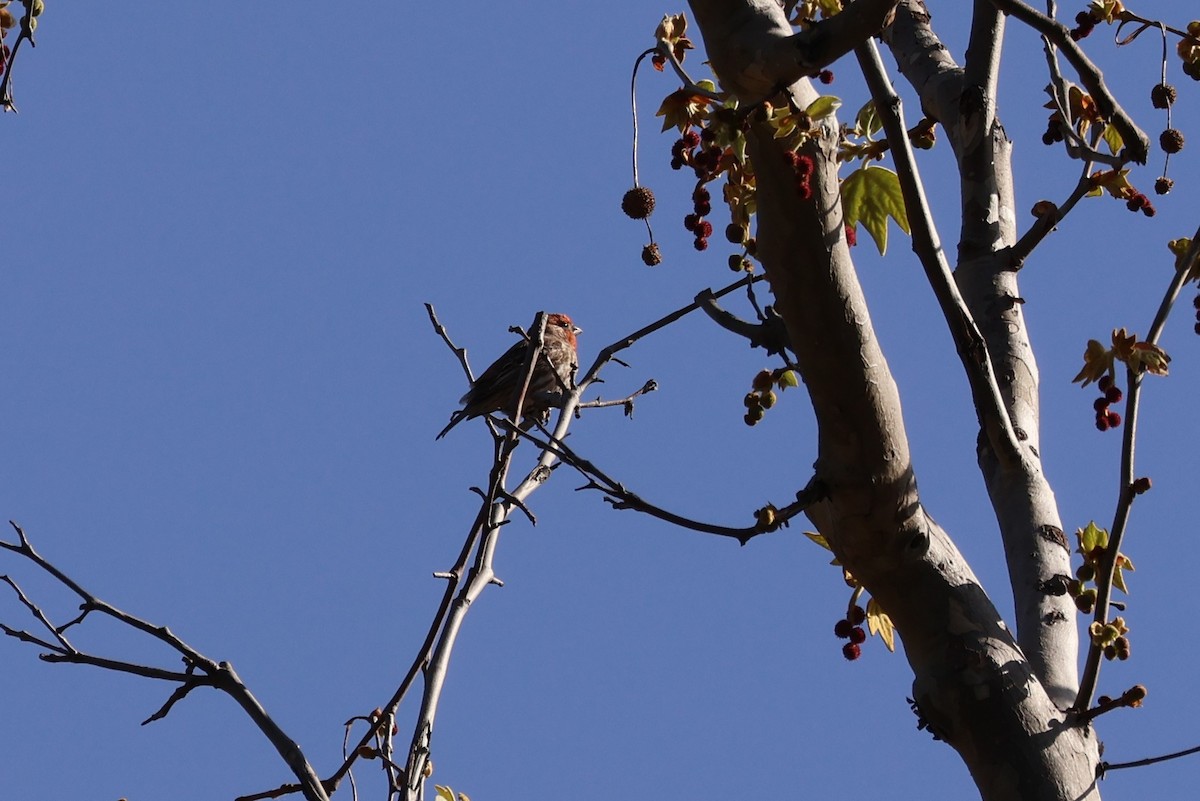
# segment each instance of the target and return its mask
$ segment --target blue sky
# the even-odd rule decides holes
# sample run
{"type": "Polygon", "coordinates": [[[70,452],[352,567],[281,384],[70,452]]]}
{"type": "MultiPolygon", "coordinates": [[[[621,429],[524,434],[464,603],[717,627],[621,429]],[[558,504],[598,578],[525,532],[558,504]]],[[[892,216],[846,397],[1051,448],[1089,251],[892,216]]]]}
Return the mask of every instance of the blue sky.
{"type": "MultiPolygon", "coordinates": [[[[628,71],[667,8],[627,2],[571,10],[518,4],[499,13],[430,4],[247,3],[235,8],[133,1],[122,4],[49,4],[35,49],[21,52],[14,85],[20,112],[3,123],[5,222],[1,253],[0,504],[46,555],[105,600],[165,625],[212,658],[230,660],[324,776],[340,762],[341,723],[382,703],[406,669],[443,589],[430,573],[450,566],[476,510],[470,486],[484,483],[491,445],[479,421],[433,442],[465,387],[457,362],[432,332],[421,304],[429,301],[480,370],[539,309],[568,312],[583,328],[583,357],[731,278],[719,242],[700,256],[681,227],[692,182],[667,168],[669,141],[650,114],[675,81],[649,71],[641,78],[642,178],[660,198],[654,222],[667,262],[650,270],[638,258],[645,231],[618,210],[629,176],[628,71]]],[[[955,754],[914,729],[907,665],[872,639],[858,663],[846,664],[832,630],[848,591],[798,525],[743,547],[610,509],[564,470],[531,499],[540,524],[506,527],[496,567],[507,586],[488,590],[467,619],[436,728],[433,779],[484,801],[547,794],[584,801],[620,794],[674,798],[854,796],[871,800],[972,796],[974,786],[955,754]]],[[[155,725],[139,727],[171,688],[81,667],[41,665],[30,647],[1,642],[0,783],[12,798],[223,799],[290,780],[271,748],[227,698],[199,691],[155,725]]],[[[768,358],[694,317],[627,352],[630,368],[609,367],[603,393],[622,396],[653,376],[662,386],[626,419],[616,410],[589,413],[573,426],[572,445],[646,498],[697,518],[744,526],[765,501],[785,502],[807,481],[816,446],[810,408],[794,390],[753,430],[743,425],[741,399],[768,358]]],[[[1106,198],[1087,201],[1033,257],[1021,280],[1045,387],[1043,450],[1068,532],[1094,519],[1108,526],[1116,497],[1118,436],[1093,430],[1090,393],[1070,384],[1086,342],[1122,325],[1144,333],[1171,272],[1164,241],[1196,230],[1195,146],[1172,164],[1177,186],[1151,221],[1106,198]]],[[[1190,288],[1162,343],[1174,358],[1169,379],[1148,378],[1138,459],[1155,488],[1136,505],[1129,539],[1133,659],[1105,671],[1102,692],[1148,684],[1147,707],[1100,720],[1108,760],[1133,759],[1197,744],[1191,584],[1199,339],[1191,332],[1190,288]]],[[[887,260],[857,248],[875,323],[900,385],[924,504],[956,539],[1002,610],[1011,606],[993,520],[973,460],[975,430],[961,369],[908,241],[894,230],[887,260]]],[[[1065,198],[1078,169],[1042,143],[1044,66],[1035,35],[1012,25],[1000,114],[1016,144],[1019,221],[1038,198],[1065,198]]],[[[1149,37],[1119,52],[1099,35],[1089,41],[1126,104],[1155,138],[1164,121],[1148,104],[1158,47],[1149,37]]],[[[1108,795],[1153,797],[1197,782],[1195,761],[1111,774],[1108,795]]],[[[923,160],[944,240],[955,242],[956,183],[942,144],[923,160]]],[[[104,654],[178,664],[173,655],[109,626],[77,632],[77,642],[104,654]]],[[[1,564],[61,622],[74,615],[71,600],[7,556],[1,564]]],[[[1182,96],[1175,124],[1196,139],[1198,88],[1171,66],[1182,96]]],[[[830,90],[855,110],[865,98],[846,61],[830,90]]],[[[963,22],[949,6],[934,19],[961,54],[963,22]]],[[[1147,191],[1162,164],[1158,154],[1133,180],[1147,191]]],[[[1146,2],[1141,13],[1170,15],[1179,4],[1146,2]]],[[[22,620],[19,605],[4,599],[3,620],[22,620]]]]}

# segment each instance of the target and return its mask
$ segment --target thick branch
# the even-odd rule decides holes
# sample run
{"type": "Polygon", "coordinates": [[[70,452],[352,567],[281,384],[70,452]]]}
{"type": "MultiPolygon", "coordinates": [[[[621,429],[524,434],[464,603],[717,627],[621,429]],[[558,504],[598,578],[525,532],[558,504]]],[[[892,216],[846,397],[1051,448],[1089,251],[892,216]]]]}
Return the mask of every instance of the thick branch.
{"type": "MultiPolygon", "coordinates": [[[[785,319],[819,427],[817,474],[830,496],[808,512],[843,564],[866,586],[896,624],[915,675],[914,693],[923,713],[964,758],[986,799],[1081,799],[1094,797],[1095,747],[1083,732],[1067,725],[953,543],[920,507],[895,385],[878,344],[846,244],[836,174],[836,132],[826,129],[801,150],[814,159],[810,200],[800,198],[790,166],[771,130],[756,126],[747,132],[747,150],[756,179],[758,255],[775,295],[775,307],[785,319]],[[1003,748],[997,748],[997,731],[1005,732],[1003,748]]],[[[756,54],[769,51],[768,40],[792,35],[781,13],[762,4],[692,0],[693,7],[721,85],[744,101],[755,100],[752,90],[780,84],[787,75],[775,74],[756,54]]],[[[804,80],[787,88],[797,107],[806,107],[816,94],[804,80]]]]}
{"type": "Polygon", "coordinates": [[[918,256],[943,314],[967,376],[981,428],[986,434],[990,445],[1003,461],[1012,464],[1020,459],[1017,437],[1002,399],[987,347],[966,304],[961,296],[942,247],[925,194],[904,122],[901,101],[888,80],[874,42],[869,40],[856,49],[856,55],[873,98],[895,161],[912,233],[913,249],[918,256]]]}
{"type": "Polygon", "coordinates": [[[1047,594],[1045,581],[1070,571],[1069,553],[1053,493],[1042,471],[1039,450],[1040,415],[1037,368],[1021,308],[1023,303],[1015,272],[1010,269],[1010,249],[1016,241],[1011,145],[995,114],[995,73],[1003,20],[988,3],[977,3],[966,69],[959,69],[930,27],[930,18],[917,0],[905,0],[886,38],[903,72],[918,93],[923,107],[942,123],[959,163],[962,218],[955,279],[986,344],[1008,416],[1020,446],[1015,453],[995,449],[994,437],[981,435],[977,455],[1004,543],[1015,607],[1018,639],[1035,672],[1057,704],[1064,709],[1072,702],[1077,686],[1078,635],[1073,624],[1075,609],[1068,596],[1047,594]]]}

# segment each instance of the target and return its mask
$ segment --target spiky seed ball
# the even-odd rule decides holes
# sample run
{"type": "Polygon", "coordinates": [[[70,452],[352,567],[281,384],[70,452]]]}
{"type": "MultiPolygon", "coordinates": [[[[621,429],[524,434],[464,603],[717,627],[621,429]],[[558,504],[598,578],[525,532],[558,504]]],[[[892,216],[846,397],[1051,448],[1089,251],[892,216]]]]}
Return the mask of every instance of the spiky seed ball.
{"type": "Polygon", "coordinates": [[[624,193],[621,205],[623,211],[632,219],[646,219],[651,215],[655,207],[655,198],[653,193],[648,187],[636,186],[624,193]]]}
{"type": "Polygon", "coordinates": [[[1182,150],[1185,141],[1182,132],[1177,129],[1170,128],[1163,131],[1159,141],[1161,149],[1168,154],[1172,154],[1177,153],[1182,150]]]}
{"type": "Polygon", "coordinates": [[[822,84],[827,85],[831,84],[834,79],[834,73],[830,70],[823,70],[818,73],[818,79],[822,84]]]}
{"type": "Polygon", "coordinates": [[[773,383],[773,373],[769,370],[764,369],[756,374],[752,381],[752,386],[754,390],[759,391],[769,390],[773,383]]]}
{"type": "Polygon", "coordinates": [[[1118,412],[1110,410],[1106,416],[1108,425],[1113,428],[1120,426],[1121,422],[1121,417],[1118,412]]]}
{"type": "Polygon", "coordinates": [[[732,223],[726,226],[725,233],[726,240],[733,244],[741,244],[749,233],[746,227],[735,223],[732,223]]]}
{"type": "Polygon", "coordinates": [[[741,255],[734,254],[728,257],[728,265],[731,270],[736,271],[742,270],[742,263],[743,261],[741,255]]]}
{"type": "Polygon", "coordinates": [[[1152,105],[1158,109],[1166,109],[1176,101],[1177,97],[1177,92],[1174,86],[1167,84],[1158,84],[1153,87],[1151,91],[1151,97],[1152,105]]]}
{"type": "Polygon", "coordinates": [[[656,243],[652,243],[645,246],[642,251],[642,261],[648,266],[656,266],[662,262],[662,257],[659,247],[656,243]]]}
{"type": "Polygon", "coordinates": [[[861,647],[855,643],[847,643],[842,650],[843,655],[847,660],[852,661],[857,660],[861,655],[861,647]]]}
{"type": "Polygon", "coordinates": [[[776,404],[778,396],[774,391],[769,390],[761,395],[761,404],[764,409],[770,409],[776,404]]]}
{"type": "Polygon", "coordinates": [[[1173,187],[1174,181],[1164,176],[1156,179],[1154,186],[1155,193],[1159,195],[1164,195],[1169,193],[1173,187]]]}
{"type": "Polygon", "coordinates": [[[708,238],[701,236],[695,238],[693,245],[697,251],[703,251],[707,249],[708,245],[708,238]]]}
{"type": "Polygon", "coordinates": [[[856,625],[860,625],[866,618],[866,612],[861,606],[855,605],[849,610],[849,619],[856,625]]]}
{"type": "Polygon", "coordinates": [[[1123,397],[1122,389],[1116,386],[1110,386],[1105,391],[1105,400],[1109,403],[1117,403],[1121,401],[1123,397]]]}
{"type": "Polygon", "coordinates": [[[835,625],[834,630],[835,636],[841,639],[850,639],[854,626],[849,620],[841,619],[835,625]]]}
{"type": "Polygon", "coordinates": [[[700,144],[701,138],[694,130],[690,129],[683,134],[682,141],[687,149],[693,149],[700,144]]]}
{"type": "Polygon", "coordinates": [[[755,392],[750,392],[744,398],[744,405],[747,409],[756,408],[761,406],[760,396],[755,392]]]}
{"type": "Polygon", "coordinates": [[[851,643],[860,644],[866,641],[866,634],[863,628],[859,626],[856,626],[852,628],[849,638],[851,643]]]}

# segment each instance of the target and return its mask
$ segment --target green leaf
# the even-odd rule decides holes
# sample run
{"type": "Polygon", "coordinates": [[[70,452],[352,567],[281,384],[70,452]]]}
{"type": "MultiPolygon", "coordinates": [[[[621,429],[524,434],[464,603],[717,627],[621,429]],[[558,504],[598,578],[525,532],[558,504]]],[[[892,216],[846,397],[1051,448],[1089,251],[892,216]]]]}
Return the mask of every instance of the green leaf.
{"type": "Polygon", "coordinates": [[[882,127],[882,122],[877,112],[874,99],[867,101],[857,113],[855,121],[856,130],[860,135],[869,137],[874,134],[880,131],[882,127]]]}
{"type": "Polygon", "coordinates": [[[894,632],[894,624],[873,597],[868,602],[866,610],[868,627],[871,634],[880,636],[891,653],[895,651],[894,632]]]}
{"type": "Polygon", "coordinates": [[[861,167],[850,174],[842,181],[841,192],[845,224],[854,227],[860,222],[874,240],[881,255],[886,253],[888,228],[887,221],[890,216],[906,234],[910,230],[898,176],[893,171],[874,165],[861,167]]]}
{"type": "Polygon", "coordinates": [[[796,387],[800,384],[794,371],[790,370],[786,370],[777,377],[777,384],[782,390],[790,387],[796,387]]]}
{"type": "Polygon", "coordinates": [[[805,113],[811,120],[815,121],[823,119],[835,113],[842,104],[841,100],[834,96],[821,95],[805,109],[805,113]]]}

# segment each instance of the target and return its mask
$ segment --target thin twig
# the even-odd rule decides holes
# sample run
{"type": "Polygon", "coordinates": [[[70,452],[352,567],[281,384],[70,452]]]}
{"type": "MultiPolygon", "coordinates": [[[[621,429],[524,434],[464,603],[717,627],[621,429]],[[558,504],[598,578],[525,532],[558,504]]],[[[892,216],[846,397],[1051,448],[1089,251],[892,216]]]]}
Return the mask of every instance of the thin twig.
{"type": "Polygon", "coordinates": [[[1020,270],[1024,265],[1025,261],[1032,252],[1057,226],[1069,214],[1082,198],[1086,197],[1093,187],[1089,175],[1092,162],[1085,160],[1082,174],[1069,196],[1050,213],[1043,214],[1012,247],[1010,253],[1010,263],[1013,270],[1020,270]]]}
{"type": "Polygon", "coordinates": [[[1192,755],[1200,752],[1200,745],[1185,750],[1155,757],[1121,763],[1101,762],[1098,768],[1098,773],[1102,779],[1105,772],[1113,770],[1141,767],[1192,755]]]}
{"type": "Polygon", "coordinates": [[[658,52],[658,47],[647,49],[641,53],[635,61],[631,77],[630,92],[630,99],[632,115],[632,163],[633,183],[635,187],[640,185],[638,169],[638,139],[639,135],[636,90],[638,71],[643,60],[648,56],[658,52]]]}
{"type": "Polygon", "coordinates": [[[599,398],[593,401],[579,403],[577,409],[605,408],[616,406],[624,406],[630,409],[634,400],[639,397],[655,391],[659,388],[656,380],[650,378],[641,388],[623,398],[608,400],[603,400],[599,398]]]}
{"type": "MultiPolygon", "coordinates": [[[[125,612],[96,597],[39,554],[21,527],[10,521],[19,538],[17,545],[0,539],[0,548],[17,554],[31,562],[81,599],[83,608],[106,615],[165,644],[182,655],[188,670],[183,673],[88,654],[71,648],[67,653],[55,652],[40,655],[44,661],[82,664],[186,685],[211,686],[224,692],[239,704],[274,747],[298,779],[301,790],[308,801],[328,801],[328,796],[300,748],[269,715],[227,662],[218,663],[195,650],[164,626],[159,626],[125,612]]],[[[161,709],[147,721],[159,719],[187,692],[176,691],[161,709]]],[[[38,618],[48,622],[48,618],[39,613],[38,618]]]]}
{"type": "MultiPolygon", "coordinates": [[[[1093,620],[1107,624],[1117,559],[1127,528],[1133,502],[1136,494],[1133,488],[1137,423],[1143,374],[1127,369],[1128,390],[1126,401],[1119,483],[1118,498],[1108,544],[1097,567],[1097,596],[1093,620]]],[[[1191,272],[1200,259],[1200,228],[1198,228],[1187,251],[1166,291],[1144,341],[1152,345],[1156,345],[1172,308],[1191,272]]],[[[1088,709],[1097,687],[1103,646],[1093,640],[1087,654],[1079,690],[1072,708],[1078,710],[1088,709]]]]}

